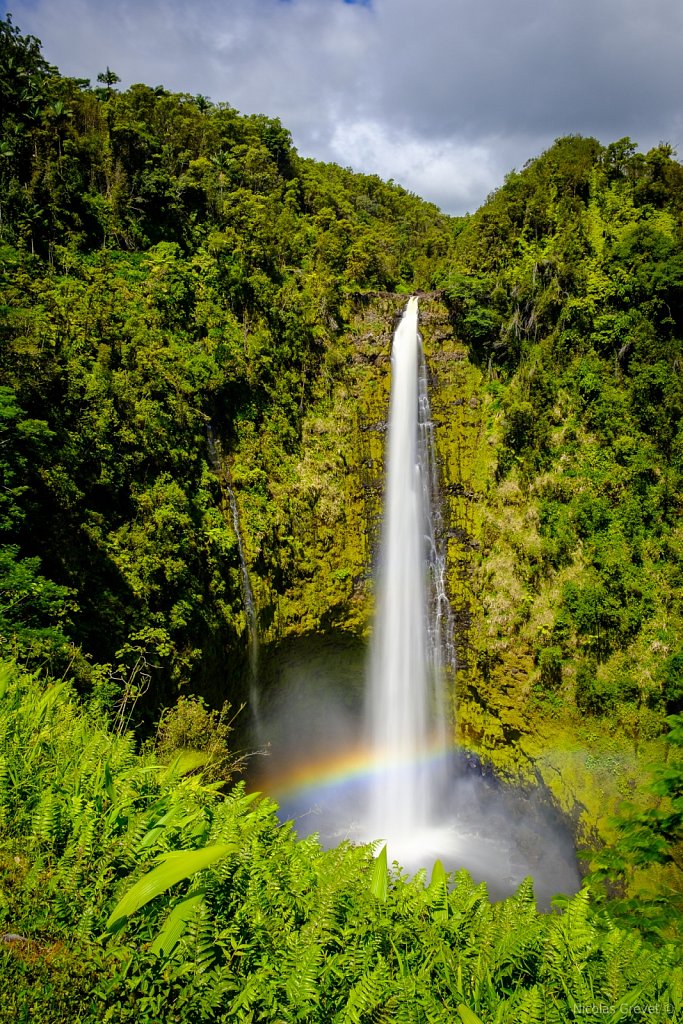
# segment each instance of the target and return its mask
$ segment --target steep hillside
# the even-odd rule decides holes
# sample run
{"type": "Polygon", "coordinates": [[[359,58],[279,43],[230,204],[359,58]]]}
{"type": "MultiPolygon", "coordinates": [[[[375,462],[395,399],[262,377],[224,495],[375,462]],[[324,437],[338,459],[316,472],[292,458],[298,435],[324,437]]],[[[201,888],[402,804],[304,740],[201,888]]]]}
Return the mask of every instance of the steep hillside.
{"type": "MultiPolygon", "coordinates": [[[[249,558],[255,562],[264,633],[278,600],[293,600],[315,569],[322,552],[294,541],[288,523],[315,501],[316,478],[328,473],[328,453],[313,424],[344,373],[353,292],[369,288],[409,290],[429,286],[452,237],[449,218],[397,186],[299,158],[279,121],[241,116],[227,105],[138,85],[120,94],[112,81],[94,91],[86,83],[62,77],[42,59],[37,41],[23,36],[7,20],[0,23],[3,111],[0,168],[3,343],[0,355],[4,489],[1,500],[2,637],[6,651],[60,671],[67,665],[87,684],[91,658],[117,679],[151,683],[148,700],[159,705],[187,684],[209,692],[238,687],[246,654],[246,619],[230,489],[250,499],[243,513],[249,558]]],[[[296,609],[306,629],[307,607],[296,609]]]]}
{"type": "Polygon", "coordinates": [[[682,603],[683,553],[681,526],[683,455],[681,349],[683,334],[683,170],[665,145],[642,157],[627,139],[603,148],[594,139],[564,138],[507,182],[460,230],[443,285],[455,327],[484,378],[482,399],[493,462],[487,485],[475,564],[481,605],[474,631],[476,656],[461,703],[460,730],[503,768],[523,769],[528,756],[567,807],[580,795],[584,828],[615,811],[622,799],[640,791],[643,765],[658,758],[667,715],[680,712],[683,699],[682,603]]]}
{"type": "Polygon", "coordinates": [[[665,145],[641,156],[626,139],[605,148],[592,139],[565,138],[506,182],[474,216],[457,222],[393,184],[299,158],[280,122],[142,84],[120,93],[113,78],[100,88],[61,76],[8,20],[0,22],[2,110],[0,175],[3,345],[0,354],[0,643],[5,654],[74,678],[151,718],[184,688],[238,703],[245,691],[251,629],[272,650],[283,640],[332,632],[358,638],[367,634],[372,595],[369,583],[380,505],[391,332],[408,293],[421,291],[421,325],[430,372],[458,653],[458,735],[504,769],[544,778],[586,835],[639,786],[644,761],[662,756],[666,716],[681,710],[683,697],[681,484],[682,464],[683,170],[665,145]]]}

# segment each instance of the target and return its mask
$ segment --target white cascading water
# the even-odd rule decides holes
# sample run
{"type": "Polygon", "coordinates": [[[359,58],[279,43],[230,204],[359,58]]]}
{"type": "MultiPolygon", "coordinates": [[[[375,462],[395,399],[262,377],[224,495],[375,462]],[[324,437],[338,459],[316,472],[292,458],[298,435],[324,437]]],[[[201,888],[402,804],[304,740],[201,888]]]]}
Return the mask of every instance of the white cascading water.
{"type": "Polygon", "coordinates": [[[369,830],[374,837],[386,840],[393,857],[406,857],[435,823],[433,800],[438,781],[428,769],[428,754],[432,746],[445,747],[446,731],[442,689],[442,651],[444,634],[450,630],[450,609],[445,593],[445,560],[438,550],[432,511],[436,471],[424,359],[418,330],[418,299],[412,296],[394,336],[392,352],[392,379],[387,443],[385,505],[378,571],[376,619],[372,645],[367,711],[370,741],[375,767],[370,797],[369,830]]]}
{"type": "MultiPolygon", "coordinates": [[[[318,834],[326,847],[344,840],[386,842],[388,857],[410,873],[429,868],[438,857],[448,870],[466,867],[477,881],[486,880],[495,899],[511,894],[526,875],[533,874],[546,907],[553,892],[576,892],[580,885],[570,836],[554,835],[554,826],[540,827],[526,795],[518,801],[467,769],[455,757],[444,713],[444,677],[451,682],[455,666],[452,616],[445,585],[446,570],[445,531],[441,517],[432,421],[428,398],[427,371],[418,330],[417,299],[411,298],[393,340],[392,383],[386,456],[385,506],[378,563],[376,623],[373,634],[365,711],[370,760],[357,748],[357,720],[346,716],[333,687],[325,689],[326,673],[311,669],[309,685],[298,688],[308,673],[303,661],[289,684],[288,668],[283,667],[281,709],[263,717],[268,730],[275,730],[270,792],[277,797],[282,821],[294,820],[300,835],[318,834]]],[[[337,673],[346,653],[333,649],[330,678],[337,678],[340,694],[349,683],[337,673]]]]}

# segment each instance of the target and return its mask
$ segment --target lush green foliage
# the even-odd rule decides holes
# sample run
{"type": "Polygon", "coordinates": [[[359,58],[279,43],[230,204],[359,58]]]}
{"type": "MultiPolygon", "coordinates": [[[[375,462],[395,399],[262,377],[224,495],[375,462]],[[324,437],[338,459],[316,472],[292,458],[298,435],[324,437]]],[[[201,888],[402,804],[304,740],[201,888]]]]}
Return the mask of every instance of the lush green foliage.
{"type": "Polygon", "coordinates": [[[0,926],[5,935],[23,936],[2,942],[1,1019],[61,1024],[66,1021],[203,1022],[226,1021],[395,1022],[479,1022],[638,1020],[647,1004],[649,1021],[675,1022],[683,1002],[683,972],[673,945],[648,946],[634,932],[617,928],[604,913],[592,913],[586,891],[564,902],[561,913],[539,915],[529,880],[508,900],[494,906],[463,871],[450,878],[437,863],[428,887],[423,873],[408,880],[367,848],[341,847],[324,853],[313,838],[299,843],[289,827],[279,827],[273,805],[237,787],[226,795],[197,775],[184,775],[176,760],[168,764],[134,754],[132,738],[108,733],[94,708],[85,711],[67,683],[45,683],[4,667],[0,691],[0,806],[4,869],[0,892],[0,926]]]}
{"type": "Polygon", "coordinates": [[[210,781],[227,781],[235,770],[243,766],[240,760],[231,752],[228,741],[232,728],[231,706],[226,702],[220,712],[208,708],[204,700],[194,695],[181,695],[174,706],[163,710],[157,729],[156,751],[161,760],[176,756],[183,756],[182,769],[186,771],[201,767],[204,779],[210,781]]]}
{"type": "MultiPolygon", "coordinates": [[[[671,945],[680,894],[663,890],[634,902],[643,867],[680,864],[681,772],[676,758],[683,696],[681,483],[682,473],[683,170],[665,145],[642,157],[626,139],[605,148],[592,139],[566,138],[507,182],[474,217],[457,224],[393,184],[299,158],[279,121],[139,84],[120,94],[111,68],[98,76],[99,86],[61,76],[8,18],[0,22],[0,646],[26,666],[47,665],[79,688],[6,669],[0,682],[1,1018],[14,1021],[463,1021],[636,1020],[676,1020],[683,996],[681,969],[671,945]],[[483,525],[482,588],[488,617],[478,643],[480,680],[491,679],[510,651],[531,653],[537,670],[535,690],[524,680],[524,718],[509,701],[507,723],[519,736],[536,714],[611,715],[637,748],[670,726],[671,758],[618,823],[619,841],[597,860],[592,880],[620,898],[603,908],[582,892],[551,917],[536,913],[530,884],[496,907],[466,875],[404,878],[368,849],[322,850],[278,825],[272,805],[224,782],[235,767],[227,719],[193,697],[176,702],[140,755],[129,729],[144,702],[167,706],[188,681],[221,704],[226,693],[238,704],[250,625],[233,515],[242,514],[265,630],[283,603],[296,607],[297,581],[321,575],[318,559],[344,521],[344,495],[329,492],[347,465],[345,431],[357,412],[346,388],[353,359],[378,360],[379,351],[351,351],[347,328],[362,291],[427,289],[442,283],[458,330],[487,374],[498,470],[483,525]],[[307,516],[317,526],[308,546],[296,525],[307,516]],[[507,617],[493,605],[509,592],[507,617]]],[[[350,597],[355,584],[348,567],[334,566],[326,583],[350,597]]]]}
{"type": "Polygon", "coordinates": [[[3,94],[0,242],[3,344],[0,352],[2,460],[0,588],[2,639],[36,664],[49,657],[55,670],[72,661],[84,679],[92,673],[79,653],[109,665],[112,678],[126,679],[140,667],[156,678],[155,699],[189,679],[207,692],[223,683],[222,661],[231,652],[236,689],[246,646],[237,546],[228,508],[230,486],[242,488],[260,527],[268,573],[276,589],[284,566],[300,557],[274,516],[270,476],[301,448],[303,416],[314,397],[326,395],[347,357],[337,349],[349,307],[345,295],[361,289],[430,287],[436,259],[448,246],[448,218],[397,186],[299,158],[280,122],[259,116],[242,117],[230,106],[138,85],[121,94],[109,68],[99,89],[61,76],[42,60],[37,42],[20,34],[8,19],[0,23],[0,84],[3,94]],[[256,447],[258,468],[231,465],[237,451],[256,447]]]}
{"type": "Polygon", "coordinates": [[[670,716],[668,721],[671,728],[668,737],[671,754],[664,763],[656,767],[650,790],[657,802],[643,809],[632,805],[625,807],[616,822],[618,837],[616,842],[602,851],[595,860],[590,879],[596,882],[619,883],[630,895],[610,901],[610,915],[617,920],[624,920],[642,930],[657,935],[673,928],[681,941],[681,922],[683,918],[683,896],[679,890],[670,886],[660,886],[656,891],[643,885],[638,873],[652,865],[673,864],[683,872],[683,716],[670,716]]]}
{"type": "Polygon", "coordinates": [[[627,139],[603,148],[593,138],[565,137],[520,172],[509,175],[504,185],[463,228],[456,241],[454,269],[444,278],[444,287],[475,358],[488,367],[499,448],[497,471],[501,506],[516,492],[525,506],[524,529],[509,538],[491,521],[485,544],[498,552],[509,542],[520,599],[513,621],[500,621],[505,638],[517,632],[534,653],[542,692],[563,688],[562,694],[589,715],[619,712],[636,739],[664,729],[664,715],[682,711],[680,680],[683,470],[683,169],[667,145],[642,156],[627,139]]]}

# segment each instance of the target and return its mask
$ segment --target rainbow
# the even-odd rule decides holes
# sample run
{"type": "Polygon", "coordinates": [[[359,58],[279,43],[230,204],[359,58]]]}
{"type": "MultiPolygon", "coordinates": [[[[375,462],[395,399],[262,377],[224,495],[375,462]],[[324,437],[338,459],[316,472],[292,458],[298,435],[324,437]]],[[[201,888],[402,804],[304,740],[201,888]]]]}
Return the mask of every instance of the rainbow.
{"type": "MultiPolygon", "coordinates": [[[[264,771],[255,781],[254,787],[277,801],[282,801],[324,788],[333,796],[334,791],[363,780],[370,780],[380,769],[386,769],[388,761],[379,759],[375,751],[366,746],[359,746],[330,755],[318,756],[304,762],[298,762],[276,772],[264,771]]],[[[453,748],[444,746],[443,741],[435,741],[427,747],[419,763],[427,766],[447,756],[453,748]]],[[[407,769],[415,765],[414,759],[394,759],[389,762],[392,769],[400,772],[403,768],[407,769]]]]}

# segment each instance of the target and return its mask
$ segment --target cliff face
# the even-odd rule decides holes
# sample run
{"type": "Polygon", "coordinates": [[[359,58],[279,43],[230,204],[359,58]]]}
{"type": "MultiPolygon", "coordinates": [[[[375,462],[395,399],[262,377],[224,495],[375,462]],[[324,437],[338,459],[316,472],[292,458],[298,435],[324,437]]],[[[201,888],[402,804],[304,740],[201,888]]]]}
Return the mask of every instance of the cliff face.
{"type": "MultiPolygon", "coordinates": [[[[404,295],[377,293],[356,297],[347,332],[335,354],[336,365],[327,390],[317,398],[303,421],[300,444],[289,460],[267,467],[268,501],[254,501],[253,479],[263,473],[268,454],[264,438],[242,437],[232,464],[251,579],[258,607],[261,640],[269,646],[294,636],[338,632],[367,637],[372,611],[372,568],[382,511],[385,432],[390,390],[390,355],[393,332],[407,300],[404,295]]],[[[449,309],[438,292],[420,295],[420,326],[429,372],[431,401],[441,481],[442,514],[448,554],[448,591],[454,615],[458,686],[452,696],[458,737],[468,745],[487,749],[508,746],[530,727],[519,710],[533,665],[529,652],[512,644],[500,646],[493,657],[487,643],[487,581],[492,576],[482,555],[482,539],[491,515],[487,503],[494,487],[495,438],[491,433],[491,402],[480,368],[472,363],[453,326],[449,309]]]]}
{"type": "MultiPolygon", "coordinates": [[[[456,739],[479,752],[500,771],[531,782],[544,781],[560,806],[574,817],[578,837],[609,836],[608,818],[635,786],[641,768],[627,738],[617,744],[597,720],[584,721],[574,707],[556,715],[539,696],[539,671],[533,643],[556,600],[557,579],[527,579],[529,556],[540,542],[535,500],[509,479],[496,479],[502,425],[496,392],[459,337],[448,306],[438,292],[421,295],[419,324],[430,375],[430,393],[441,479],[443,522],[448,548],[448,589],[456,623],[457,679],[452,696],[456,739]]],[[[350,640],[368,638],[372,611],[372,567],[381,516],[385,431],[389,400],[391,340],[406,301],[404,294],[377,293],[355,297],[348,328],[328,355],[329,373],[303,419],[299,441],[286,458],[271,459],[267,431],[241,435],[229,467],[237,498],[250,578],[257,606],[261,642],[276,655],[298,639],[343,634],[350,640]]]]}
{"type": "MultiPolygon", "coordinates": [[[[237,487],[251,578],[259,606],[261,637],[268,644],[288,636],[331,629],[363,635],[368,631],[372,605],[371,578],[382,508],[385,433],[390,391],[390,359],[392,335],[407,300],[403,295],[380,293],[357,297],[348,329],[334,355],[337,367],[303,419],[300,443],[290,459],[268,468],[268,498],[262,518],[255,515],[251,480],[263,466],[264,438],[241,437],[232,464],[232,475],[237,487]]],[[[420,325],[430,376],[430,389],[441,475],[445,530],[448,538],[449,590],[457,621],[458,660],[463,674],[473,671],[468,639],[477,604],[474,561],[481,524],[481,500],[491,468],[490,448],[485,439],[481,375],[454,334],[448,310],[437,292],[420,298],[420,325]]]]}

